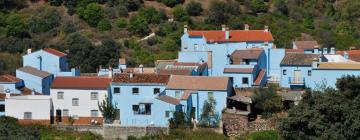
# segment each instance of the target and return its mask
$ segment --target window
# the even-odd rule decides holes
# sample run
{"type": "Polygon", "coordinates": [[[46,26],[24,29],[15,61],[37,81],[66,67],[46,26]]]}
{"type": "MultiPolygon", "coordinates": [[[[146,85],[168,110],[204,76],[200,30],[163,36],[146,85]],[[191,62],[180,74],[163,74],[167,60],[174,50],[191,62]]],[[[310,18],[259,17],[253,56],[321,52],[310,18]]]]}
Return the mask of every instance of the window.
{"type": "Polygon", "coordinates": [[[154,88],[154,94],[156,94],[160,93],[160,88],[154,88]]]}
{"type": "Polygon", "coordinates": [[[137,105],[133,105],[133,110],[134,114],[143,115],[151,115],[151,104],[145,104],[144,103],[137,105]]]}
{"type": "Polygon", "coordinates": [[[165,111],[165,117],[168,118],[170,117],[170,111],[165,111]]]}
{"type": "Polygon", "coordinates": [[[57,92],[57,99],[64,99],[64,92],[57,92]]]}
{"type": "Polygon", "coordinates": [[[64,109],[63,112],[63,116],[69,116],[69,110],[68,109],[64,109]]]}
{"type": "Polygon", "coordinates": [[[120,88],[118,87],[114,87],[113,90],[114,90],[114,94],[119,94],[120,92],[120,88]]]}
{"type": "Polygon", "coordinates": [[[77,98],[73,98],[72,101],[72,106],[79,106],[79,99],[77,98]]]}
{"type": "Polygon", "coordinates": [[[308,76],[311,76],[312,74],[311,70],[308,70],[308,76]]]}
{"type": "Polygon", "coordinates": [[[249,77],[243,77],[242,80],[243,85],[244,84],[248,84],[249,83],[248,78],[249,77]]]}
{"type": "Polygon", "coordinates": [[[91,117],[97,117],[98,115],[98,110],[91,110],[91,117]]]}
{"type": "Polygon", "coordinates": [[[132,92],[134,95],[138,95],[139,93],[139,88],[132,88],[132,92]]]}
{"type": "Polygon", "coordinates": [[[249,59],[245,59],[245,64],[248,65],[250,64],[250,60],[249,59]]]}
{"type": "Polygon", "coordinates": [[[176,99],[180,99],[180,91],[175,91],[175,97],[176,99]]]}
{"type": "Polygon", "coordinates": [[[6,105],[2,104],[0,106],[0,112],[5,112],[5,106],[6,105]]]}
{"type": "Polygon", "coordinates": [[[287,75],[287,73],[286,69],[284,70],[283,71],[283,75],[287,75]]]}
{"type": "Polygon", "coordinates": [[[91,92],[91,100],[98,100],[98,92],[91,92]]]}
{"type": "Polygon", "coordinates": [[[194,49],[195,51],[198,50],[198,44],[194,44],[194,49]]]}
{"type": "Polygon", "coordinates": [[[24,119],[32,119],[32,112],[24,112],[24,119]]]}
{"type": "Polygon", "coordinates": [[[212,98],[213,100],[214,98],[214,93],[212,92],[208,92],[208,99],[212,98]]]}

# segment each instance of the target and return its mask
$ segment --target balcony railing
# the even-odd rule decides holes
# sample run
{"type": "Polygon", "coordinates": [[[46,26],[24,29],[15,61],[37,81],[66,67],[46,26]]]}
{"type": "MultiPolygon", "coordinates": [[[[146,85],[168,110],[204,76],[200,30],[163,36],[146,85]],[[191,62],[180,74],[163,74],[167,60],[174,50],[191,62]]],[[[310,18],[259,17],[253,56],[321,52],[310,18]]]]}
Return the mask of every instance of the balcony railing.
{"type": "Polygon", "coordinates": [[[305,78],[303,77],[289,77],[289,84],[293,84],[302,85],[305,83],[305,78]]]}

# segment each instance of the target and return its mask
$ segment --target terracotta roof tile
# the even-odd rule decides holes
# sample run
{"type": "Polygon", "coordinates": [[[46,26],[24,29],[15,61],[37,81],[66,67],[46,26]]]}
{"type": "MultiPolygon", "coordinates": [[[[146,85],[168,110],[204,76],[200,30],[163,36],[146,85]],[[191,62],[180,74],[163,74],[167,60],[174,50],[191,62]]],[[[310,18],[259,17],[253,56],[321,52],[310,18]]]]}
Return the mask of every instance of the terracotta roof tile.
{"type": "Polygon", "coordinates": [[[311,66],[314,58],[318,58],[320,56],[317,54],[313,54],[297,53],[287,53],[283,59],[282,58],[281,65],[286,65],[303,66],[311,66]]]}
{"type": "Polygon", "coordinates": [[[262,83],[261,82],[265,76],[265,70],[263,69],[261,69],[254,82],[254,85],[258,86],[262,83]]]}
{"type": "Polygon", "coordinates": [[[124,65],[126,65],[126,59],[124,58],[120,58],[119,60],[119,64],[124,65]]]}
{"type": "Polygon", "coordinates": [[[57,50],[50,48],[44,48],[43,50],[47,52],[57,56],[62,57],[66,56],[66,54],[57,50]]]}
{"type": "Polygon", "coordinates": [[[244,59],[258,59],[263,52],[263,50],[261,49],[248,49],[246,50],[238,50],[234,51],[231,55],[231,58],[234,64],[240,64],[243,60],[244,59]]]}
{"type": "Polygon", "coordinates": [[[170,70],[166,69],[162,69],[164,70],[159,70],[158,74],[163,75],[191,75],[192,71],[193,70],[186,70],[188,69],[183,70],[175,69],[170,70]]]}
{"type": "Polygon", "coordinates": [[[360,50],[348,50],[346,51],[337,51],[337,54],[344,55],[344,52],[347,52],[349,56],[349,59],[357,62],[360,62],[360,50]]]}
{"type": "Polygon", "coordinates": [[[112,79],[111,79],[107,77],[95,77],[91,76],[89,77],[85,76],[69,77],[63,77],[57,76],[59,77],[56,77],[52,84],[51,88],[54,89],[99,89],[103,90],[107,89],[110,85],[112,79]]]}
{"type": "Polygon", "coordinates": [[[45,78],[52,75],[52,74],[45,71],[42,71],[32,67],[28,66],[25,66],[21,68],[16,69],[18,70],[29,74],[43,78],[45,78]]]}
{"type": "Polygon", "coordinates": [[[167,88],[170,89],[175,89],[194,90],[227,90],[229,82],[229,78],[227,77],[217,77],[197,76],[186,76],[172,75],[167,85],[167,88]]]}
{"type": "Polygon", "coordinates": [[[266,32],[263,30],[231,30],[230,32],[230,36],[229,40],[226,40],[225,37],[225,31],[217,30],[209,30],[207,31],[188,31],[188,35],[191,36],[204,36],[207,41],[210,42],[239,42],[258,41],[272,41],[274,40],[272,35],[271,32],[266,32]]]}
{"type": "Polygon", "coordinates": [[[326,69],[341,70],[360,70],[360,63],[355,62],[353,63],[348,63],[350,62],[345,63],[341,63],[329,62],[322,62],[324,63],[319,63],[319,65],[317,69],[326,69]]]}
{"type": "Polygon", "coordinates": [[[294,42],[298,50],[299,49],[314,49],[316,45],[317,47],[318,45],[317,41],[296,41],[294,42]]]}
{"type": "Polygon", "coordinates": [[[180,100],[177,99],[170,96],[164,95],[160,96],[158,96],[157,99],[174,105],[179,105],[180,104],[180,100]]]}
{"type": "Polygon", "coordinates": [[[13,83],[21,82],[22,80],[14,76],[7,74],[3,75],[1,75],[0,78],[0,82],[13,83]]]}
{"type": "Polygon", "coordinates": [[[302,53],[305,51],[302,49],[285,49],[285,52],[288,53],[302,53]]]}
{"type": "Polygon", "coordinates": [[[224,73],[252,73],[254,69],[252,68],[224,68],[224,73]]]}
{"type": "Polygon", "coordinates": [[[133,76],[134,77],[130,78],[130,74],[115,74],[113,78],[113,82],[120,83],[160,83],[164,84],[168,82],[170,76],[169,75],[165,75],[149,74],[132,74],[133,76]]]}
{"type": "Polygon", "coordinates": [[[193,92],[197,92],[198,91],[186,90],[185,89],[183,96],[180,98],[183,100],[187,100],[193,92]]]}

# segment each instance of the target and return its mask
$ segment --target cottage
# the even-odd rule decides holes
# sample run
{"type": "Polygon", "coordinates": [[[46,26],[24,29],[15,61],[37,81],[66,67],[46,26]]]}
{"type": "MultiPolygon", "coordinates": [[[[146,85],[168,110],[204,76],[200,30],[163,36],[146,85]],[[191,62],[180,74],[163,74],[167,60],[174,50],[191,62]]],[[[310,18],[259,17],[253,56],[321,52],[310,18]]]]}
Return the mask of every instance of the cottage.
{"type": "Polygon", "coordinates": [[[103,121],[101,112],[99,110],[98,103],[106,99],[106,97],[108,94],[111,81],[111,78],[105,77],[86,77],[82,76],[72,77],[65,77],[57,76],[53,82],[51,88],[51,93],[50,95],[53,101],[55,121],[57,123],[69,123],[69,117],[75,119],[74,124],[101,124],[103,121]]]}
{"type": "Polygon", "coordinates": [[[42,94],[49,95],[50,93],[50,89],[51,83],[53,80],[53,74],[50,73],[45,71],[40,70],[30,66],[23,66],[25,67],[18,68],[16,71],[16,76],[24,81],[24,85],[34,91],[37,92],[44,93],[42,94]]]}

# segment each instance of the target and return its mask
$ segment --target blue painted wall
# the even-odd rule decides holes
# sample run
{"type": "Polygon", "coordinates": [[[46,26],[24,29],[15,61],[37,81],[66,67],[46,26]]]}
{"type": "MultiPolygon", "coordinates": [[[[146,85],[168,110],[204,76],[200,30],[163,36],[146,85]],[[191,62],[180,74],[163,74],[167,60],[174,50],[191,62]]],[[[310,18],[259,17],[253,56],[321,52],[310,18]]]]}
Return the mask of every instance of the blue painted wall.
{"type": "Polygon", "coordinates": [[[51,82],[52,82],[54,78],[53,75],[51,75],[47,77],[43,78],[32,75],[18,70],[16,70],[16,76],[24,81],[24,85],[28,88],[37,92],[44,93],[42,94],[49,95],[50,93],[51,82]]]}
{"type": "Polygon", "coordinates": [[[336,87],[336,83],[337,79],[347,75],[351,75],[360,76],[360,70],[329,70],[317,69],[313,69],[313,73],[308,84],[307,84],[309,88],[316,89],[320,88],[321,85],[324,84],[329,87],[337,88],[336,87]]]}
{"type": "MultiPolygon", "coordinates": [[[[311,72],[312,68],[311,66],[281,66],[281,77],[280,86],[286,88],[298,87],[303,86],[308,87],[311,79],[309,78],[312,77],[308,75],[308,74],[309,69],[311,72]],[[289,79],[294,77],[295,76],[294,73],[295,70],[300,70],[301,72],[300,77],[306,81],[304,81],[305,83],[303,84],[291,84],[289,83],[289,79]],[[284,75],[283,70],[286,70],[286,75],[284,75]]],[[[311,74],[312,75],[313,75],[312,71],[311,74]]]]}

